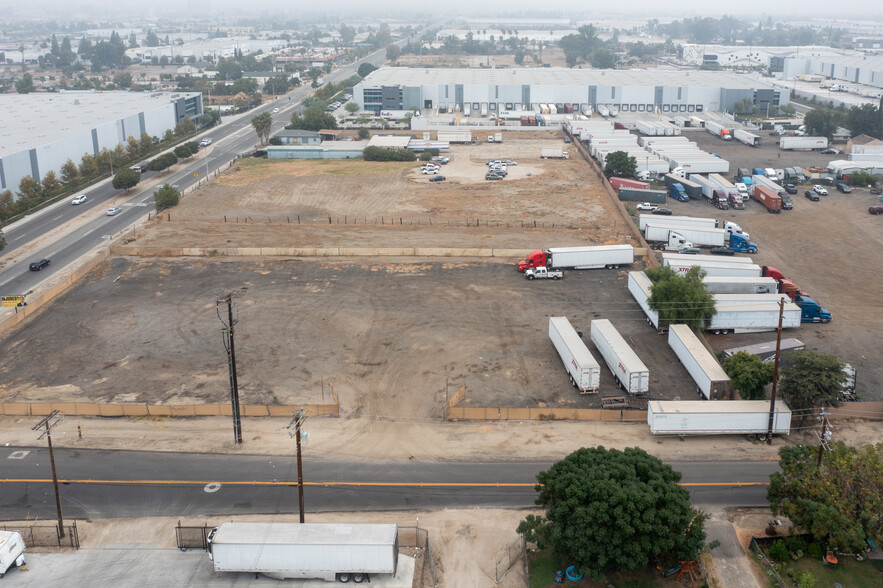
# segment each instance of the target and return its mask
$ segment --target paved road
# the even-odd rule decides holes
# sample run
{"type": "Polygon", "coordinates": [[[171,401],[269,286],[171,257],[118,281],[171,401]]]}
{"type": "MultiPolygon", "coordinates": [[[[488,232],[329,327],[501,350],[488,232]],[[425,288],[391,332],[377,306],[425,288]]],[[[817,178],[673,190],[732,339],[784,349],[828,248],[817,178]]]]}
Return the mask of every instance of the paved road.
{"type": "MultiPolygon", "coordinates": [[[[297,512],[296,463],[292,457],[57,449],[56,456],[64,513],[72,518],[98,518],[150,516],[190,516],[297,512]],[[212,482],[220,483],[220,488],[206,485],[212,482]]],[[[552,462],[423,462],[393,463],[358,461],[348,462],[306,459],[304,466],[306,511],[437,509],[447,507],[530,507],[536,496],[533,486],[536,473],[549,467],[552,462]]],[[[675,462],[670,465],[682,472],[694,504],[753,506],[766,504],[766,483],[778,462],[675,462]]],[[[51,519],[56,515],[48,453],[45,448],[6,448],[0,456],[0,511],[6,519],[38,516],[51,519]],[[23,457],[15,451],[28,451],[23,457]]]]}
{"type": "MultiPolygon", "coordinates": [[[[107,181],[82,191],[87,195],[87,202],[81,205],[71,205],[68,200],[5,228],[4,232],[8,245],[3,254],[3,259],[15,259],[0,272],[0,295],[28,294],[44,279],[74,262],[86,253],[155,210],[152,189],[145,193],[134,192],[132,197],[121,204],[113,204],[123,209],[122,213],[111,217],[105,215],[110,198],[122,195],[107,181]],[[18,249],[80,215],[84,215],[91,219],[83,226],[61,237],[41,250],[27,257],[17,254],[18,249]],[[30,272],[28,266],[31,261],[49,257],[52,265],[39,272],[30,272]]],[[[258,140],[250,122],[253,115],[279,108],[280,112],[274,115],[273,133],[278,132],[287,124],[292,113],[312,90],[309,86],[297,88],[288,94],[202,134],[198,138],[211,138],[213,142],[206,157],[198,159],[174,173],[160,172],[163,183],[169,183],[182,191],[228,163],[239,155],[252,153],[258,140]]],[[[334,70],[324,78],[328,82],[339,82],[353,75],[362,62],[380,65],[385,62],[385,49],[376,52],[357,62],[334,70]]],[[[153,171],[142,175],[143,180],[150,180],[156,175],[153,171]]]]}

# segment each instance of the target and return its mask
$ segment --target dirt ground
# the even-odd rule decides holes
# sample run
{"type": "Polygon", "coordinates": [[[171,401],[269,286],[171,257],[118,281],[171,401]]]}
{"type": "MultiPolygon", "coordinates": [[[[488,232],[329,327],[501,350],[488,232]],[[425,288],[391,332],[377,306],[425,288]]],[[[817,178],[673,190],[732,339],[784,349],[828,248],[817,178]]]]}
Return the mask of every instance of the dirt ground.
{"type": "MultiPolygon", "coordinates": [[[[815,203],[805,198],[802,193],[812,186],[801,186],[797,195],[792,195],[795,208],[770,215],[762,205],[751,201],[744,210],[719,211],[703,201],[679,202],[669,199],[667,206],[677,215],[706,216],[736,221],[758,246],[755,263],[775,267],[792,279],[818,303],[832,312],[833,320],[830,324],[805,324],[785,332],[784,336],[797,338],[814,350],[835,355],[857,369],[857,391],[863,400],[883,400],[883,357],[879,343],[883,325],[879,293],[883,285],[883,276],[880,272],[880,252],[883,247],[883,219],[867,213],[868,206],[879,202],[879,196],[871,195],[867,189],[857,189],[851,194],[843,194],[831,187],[828,196],[815,203]]],[[[714,145],[722,156],[730,161],[732,173],[738,167],[789,167],[793,165],[825,165],[833,157],[809,152],[782,152],[782,159],[776,158],[777,146],[765,145],[758,149],[739,144],[731,145],[703,132],[709,139],[699,145],[710,151],[714,145]]],[[[708,336],[716,350],[774,340],[773,332],[730,336],[708,336]]]]}

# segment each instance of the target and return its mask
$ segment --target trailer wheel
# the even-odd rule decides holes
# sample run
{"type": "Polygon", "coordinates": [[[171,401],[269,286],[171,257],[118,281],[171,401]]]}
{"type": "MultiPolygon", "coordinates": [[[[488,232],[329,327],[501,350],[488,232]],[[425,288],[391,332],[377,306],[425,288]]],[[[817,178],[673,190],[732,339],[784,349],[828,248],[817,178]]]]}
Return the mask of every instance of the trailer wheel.
{"type": "Polygon", "coordinates": [[[755,434],[747,434],[746,436],[747,440],[752,442],[757,440],[757,435],[755,434]]]}
{"type": "Polygon", "coordinates": [[[343,583],[348,583],[350,579],[350,575],[347,573],[339,573],[341,574],[337,574],[337,578],[338,582],[343,583]]]}
{"type": "Polygon", "coordinates": [[[727,335],[729,334],[729,330],[725,329],[722,329],[721,332],[722,335],[727,335]]]}
{"type": "Polygon", "coordinates": [[[367,574],[354,573],[352,578],[354,583],[362,583],[366,578],[367,580],[367,574]]]}

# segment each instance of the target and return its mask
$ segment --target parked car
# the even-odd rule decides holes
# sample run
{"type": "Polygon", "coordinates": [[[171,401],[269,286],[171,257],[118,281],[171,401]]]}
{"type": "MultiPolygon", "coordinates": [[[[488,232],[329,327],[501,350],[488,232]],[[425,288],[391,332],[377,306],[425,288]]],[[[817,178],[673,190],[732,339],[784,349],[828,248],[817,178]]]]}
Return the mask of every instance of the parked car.
{"type": "Polygon", "coordinates": [[[819,201],[819,196],[813,191],[805,191],[805,197],[811,200],[812,201],[819,201]]]}
{"type": "Polygon", "coordinates": [[[696,255],[701,254],[701,250],[699,248],[695,247],[686,247],[681,249],[676,253],[683,254],[687,254],[696,255]]]}
{"type": "Polygon", "coordinates": [[[446,180],[446,177],[441,175],[434,175],[433,177],[429,178],[429,182],[442,182],[446,180]]]}
{"type": "Polygon", "coordinates": [[[881,189],[877,187],[871,187],[869,190],[870,194],[876,195],[880,195],[881,193],[881,189]]]}
{"type": "Polygon", "coordinates": [[[494,181],[497,180],[503,180],[503,176],[493,173],[487,173],[485,177],[486,180],[494,181]]]}
{"type": "Polygon", "coordinates": [[[87,198],[85,194],[81,194],[74,197],[71,202],[72,205],[79,205],[86,202],[87,198]]]}
{"type": "Polygon", "coordinates": [[[843,193],[847,194],[852,192],[852,191],[849,185],[844,182],[840,182],[836,184],[836,186],[837,190],[843,193]]]}
{"type": "Polygon", "coordinates": [[[839,152],[839,150],[835,148],[828,148],[821,151],[822,154],[831,154],[831,155],[840,153],[839,152]]]}
{"type": "Polygon", "coordinates": [[[139,173],[143,173],[147,171],[147,167],[145,163],[141,163],[131,166],[131,170],[139,173]]]}
{"type": "Polygon", "coordinates": [[[658,206],[647,202],[636,205],[636,209],[642,211],[654,211],[658,209],[658,206]]]}
{"type": "Polygon", "coordinates": [[[114,216],[122,212],[122,208],[118,207],[112,207],[107,210],[106,215],[107,216],[114,216]]]}
{"type": "Polygon", "coordinates": [[[654,210],[652,210],[652,214],[661,215],[672,215],[672,211],[670,209],[664,208],[657,208],[654,210]]]}
{"type": "Polygon", "coordinates": [[[29,265],[29,271],[39,271],[50,265],[50,261],[48,258],[44,258],[37,261],[31,262],[29,265]]]}
{"type": "Polygon", "coordinates": [[[784,184],[783,188],[785,189],[788,194],[797,194],[798,190],[796,185],[792,184],[784,184]]]}
{"type": "Polygon", "coordinates": [[[438,173],[438,168],[428,167],[422,169],[422,174],[425,175],[433,175],[438,173]]]}
{"type": "Polygon", "coordinates": [[[485,163],[489,166],[494,165],[499,165],[503,163],[502,161],[498,160],[489,160],[485,163]]]}
{"type": "Polygon", "coordinates": [[[827,189],[824,187],[820,185],[814,185],[813,190],[816,194],[827,196],[828,194],[827,189]]]}
{"type": "Polygon", "coordinates": [[[517,162],[515,161],[509,160],[505,160],[507,161],[503,161],[502,163],[508,166],[517,166],[517,162]]]}
{"type": "Polygon", "coordinates": [[[869,214],[876,215],[883,214],[883,206],[875,205],[877,206],[870,206],[868,210],[869,214]]]}
{"type": "Polygon", "coordinates": [[[272,111],[273,114],[279,113],[280,108],[279,110],[278,106],[276,109],[275,107],[272,111]]]}
{"type": "Polygon", "coordinates": [[[442,156],[438,156],[433,158],[431,161],[434,162],[439,163],[443,165],[449,163],[449,158],[442,156]]]}
{"type": "Polygon", "coordinates": [[[212,138],[205,138],[200,141],[199,146],[201,147],[205,147],[209,146],[212,142],[212,138]]]}
{"type": "Polygon", "coordinates": [[[736,253],[733,250],[727,247],[715,247],[710,250],[711,254],[719,255],[732,256],[736,253]]]}

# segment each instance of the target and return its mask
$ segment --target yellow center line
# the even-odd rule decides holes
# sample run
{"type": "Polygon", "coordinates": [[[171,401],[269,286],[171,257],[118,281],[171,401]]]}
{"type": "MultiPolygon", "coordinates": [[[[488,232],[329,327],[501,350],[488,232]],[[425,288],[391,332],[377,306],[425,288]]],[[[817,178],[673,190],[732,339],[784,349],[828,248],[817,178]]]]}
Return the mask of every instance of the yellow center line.
{"type": "MultiPolygon", "coordinates": [[[[202,485],[215,484],[237,486],[290,486],[297,485],[297,481],[214,481],[182,480],[106,480],[84,479],[59,479],[59,482],[66,484],[99,484],[122,485],[202,485]]],[[[340,486],[363,487],[514,487],[534,488],[537,483],[494,483],[460,482],[449,483],[439,482],[347,482],[334,481],[330,482],[304,482],[305,486],[329,487],[340,486]]],[[[768,486],[770,482],[693,482],[677,484],[686,487],[699,487],[704,486],[721,487],[768,486]]],[[[0,483],[51,483],[52,479],[7,479],[0,479],[0,483]]]]}

